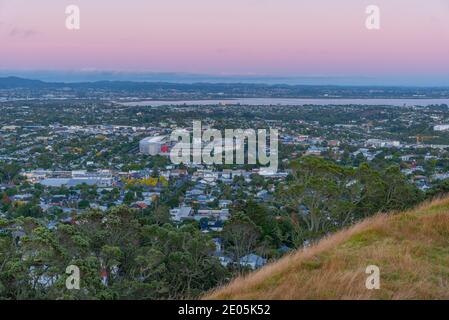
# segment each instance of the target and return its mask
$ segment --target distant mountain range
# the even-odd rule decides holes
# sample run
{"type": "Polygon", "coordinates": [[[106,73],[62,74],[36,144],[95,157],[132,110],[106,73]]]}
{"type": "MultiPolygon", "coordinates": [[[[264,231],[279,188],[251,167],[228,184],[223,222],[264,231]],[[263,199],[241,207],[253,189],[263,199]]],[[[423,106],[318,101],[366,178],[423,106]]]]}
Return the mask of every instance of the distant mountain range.
{"type": "Polygon", "coordinates": [[[134,81],[103,81],[67,83],[63,82],[47,82],[10,76],[11,77],[0,77],[0,89],[13,89],[44,93],[54,93],[51,91],[71,90],[76,94],[86,97],[99,91],[104,91],[114,95],[126,96],[135,93],[169,99],[176,98],[216,98],[249,97],[262,98],[266,97],[277,98],[449,98],[449,87],[407,87],[375,86],[348,86],[326,85],[299,85],[244,83],[209,83],[205,82],[191,83],[181,83],[134,81]]]}
{"type": "Polygon", "coordinates": [[[18,87],[30,88],[43,87],[47,85],[45,82],[39,80],[35,80],[25,79],[17,77],[0,77],[0,88],[20,88],[18,87]]]}

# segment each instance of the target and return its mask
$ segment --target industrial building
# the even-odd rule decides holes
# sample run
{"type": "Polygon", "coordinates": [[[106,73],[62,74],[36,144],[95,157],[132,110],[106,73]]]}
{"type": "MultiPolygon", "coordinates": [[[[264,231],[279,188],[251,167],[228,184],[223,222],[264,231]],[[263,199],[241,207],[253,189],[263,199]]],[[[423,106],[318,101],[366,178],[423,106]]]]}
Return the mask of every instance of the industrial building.
{"type": "Polygon", "coordinates": [[[155,136],[153,137],[149,137],[145,138],[140,141],[139,146],[140,153],[147,155],[152,155],[150,156],[166,154],[168,151],[166,144],[168,141],[168,137],[166,136],[155,136]]]}
{"type": "Polygon", "coordinates": [[[113,184],[113,179],[112,172],[108,170],[101,170],[93,172],[87,172],[86,170],[68,171],[57,171],[35,170],[36,171],[25,172],[21,174],[26,177],[28,182],[37,183],[47,187],[72,187],[84,184],[92,186],[95,185],[99,187],[111,187],[113,184]]]}

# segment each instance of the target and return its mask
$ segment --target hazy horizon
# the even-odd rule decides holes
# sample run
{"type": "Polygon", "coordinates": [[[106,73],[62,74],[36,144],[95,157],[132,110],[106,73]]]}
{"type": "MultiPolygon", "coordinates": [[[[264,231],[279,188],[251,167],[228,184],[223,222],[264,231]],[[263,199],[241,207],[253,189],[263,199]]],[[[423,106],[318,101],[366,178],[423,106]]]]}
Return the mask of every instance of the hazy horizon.
{"type": "Polygon", "coordinates": [[[86,82],[109,81],[152,82],[160,82],[186,84],[201,83],[257,84],[278,85],[342,86],[403,87],[449,87],[449,75],[447,79],[428,79],[417,76],[409,78],[406,82],[399,77],[389,77],[388,80],[380,78],[368,77],[344,76],[287,76],[265,75],[242,75],[198,74],[170,72],[137,72],[104,70],[92,71],[60,70],[55,71],[41,70],[23,70],[17,71],[0,69],[0,77],[15,77],[32,80],[38,80],[46,82],[56,82],[73,83],[86,82]]]}

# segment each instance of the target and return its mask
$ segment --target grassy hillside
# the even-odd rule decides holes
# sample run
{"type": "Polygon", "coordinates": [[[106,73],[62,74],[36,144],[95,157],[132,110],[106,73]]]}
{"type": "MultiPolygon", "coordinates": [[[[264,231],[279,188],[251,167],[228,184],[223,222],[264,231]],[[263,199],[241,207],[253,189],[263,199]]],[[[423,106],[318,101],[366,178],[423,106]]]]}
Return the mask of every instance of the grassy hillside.
{"type": "Polygon", "coordinates": [[[306,249],[298,251],[243,278],[237,278],[227,286],[211,293],[204,299],[449,299],[449,198],[422,205],[409,212],[387,215],[379,215],[333,235],[306,249]],[[367,265],[377,265],[380,269],[380,290],[366,290],[365,283],[368,276],[365,272],[367,265]]]}

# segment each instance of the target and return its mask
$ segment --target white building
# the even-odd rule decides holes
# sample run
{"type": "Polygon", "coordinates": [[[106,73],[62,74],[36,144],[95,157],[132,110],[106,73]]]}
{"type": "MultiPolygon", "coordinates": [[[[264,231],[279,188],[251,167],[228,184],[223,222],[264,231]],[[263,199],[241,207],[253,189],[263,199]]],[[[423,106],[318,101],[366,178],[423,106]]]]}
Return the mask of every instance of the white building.
{"type": "Polygon", "coordinates": [[[250,254],[240,258],[240,265],[244,267],[249,267],[254,270],[263,266],[267,263],[267,260],[255,254],[250,254]]]}
{"type": "Polygon", "coordinates": [[[198,214],[196,214],[192,217],[197,221],[200,221],[201,219],[206,218],[215,220],[224,221],[222,222],[229,220],[230,216],[230,214],[229,209],[228,209],[222,208],[224,209],[213,210],[215,209],[202,209],[198,210],[198,214]]]}
{"type": "Polygon", "coordinates": [[[371,139],[370,139],[365,142],[366,147],[367,146],[369,146],[379,148],[390,148],[399,147],[401,146],[400,141],[391,140],[371,139]]]}
{"type": "Polygon", "coordinates": [[[156,155],[163,153],[162,148],[167,141],[167,136],[156,136],[152,137],[149,137],[145,138],[140,141],[139,146],[140,153],[153,156],[156,155]]]}
{"type": "Polygon", "coordinates": [[[33,183],[39,183],[48,187],[60,187],[62,186],[71,187],[84,184],[89,185],[95,185],[99,187],[111,187],[114,181],[112,173],[110,170],[98,170],[93,172],[89,172],[85,170],[67,171],[57,171],[37,170],[27,172],[23,172],[22,175],[26,177],[28,182],[33,183]]]}
{"type": "Polygon", "coordinates": [[[193,209],[190,207],[179,207],[170,210],[170,213],[172,220],[176,222],[180,222],[187,219],[193,219],[193,209]]]}
{"type": "Polygon", "coordinates": [[[449,131],[449,124],[444,124],[446,125],[438,125],[434,126],[434,131],[449,131]]]}

